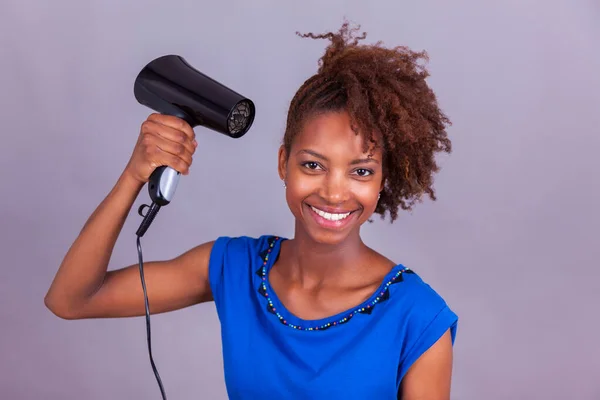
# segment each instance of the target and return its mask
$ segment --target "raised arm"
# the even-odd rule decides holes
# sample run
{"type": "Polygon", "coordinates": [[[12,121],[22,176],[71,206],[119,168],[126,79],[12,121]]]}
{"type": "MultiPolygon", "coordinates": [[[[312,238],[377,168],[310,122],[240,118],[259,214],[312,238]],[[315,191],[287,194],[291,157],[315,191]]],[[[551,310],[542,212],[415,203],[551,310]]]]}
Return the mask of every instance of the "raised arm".
{"type": "MultiPolygon", "coordinates": [[[[44,299],[45,305],[57,316],[67,319],[125,317],[145,315],[145,309],[141,283],[137,264],[113,271],[107,272],[113,248],[135,199],[155,168],[162,165],[167,165],[187,175],[197,145],[194,132],[186,122],[178,118],[153,113],[142,125],[139,137],[129,162],[113,188],[91,215],[64,258],[44,299]]],[[[144,274],[151,314],[183,308],[212,298],[208,281],[208,263],[213,243],[209,242],[198,246],[171,260],[144,262],[144,274]]]]}

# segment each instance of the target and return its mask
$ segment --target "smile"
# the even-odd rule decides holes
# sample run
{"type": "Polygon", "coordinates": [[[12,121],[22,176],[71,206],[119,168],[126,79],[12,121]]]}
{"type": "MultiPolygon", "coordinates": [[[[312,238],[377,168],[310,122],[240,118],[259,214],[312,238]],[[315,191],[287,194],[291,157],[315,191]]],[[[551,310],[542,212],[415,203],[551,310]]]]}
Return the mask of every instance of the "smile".
{"type": "Polygon", "coordinates": [[[352,212],[342,213],[329,213],[312,206],[310,206],[313,211],[320,216],[330,221],[337,221],[342,220],[348,217],[351,213],[352,212]]]}

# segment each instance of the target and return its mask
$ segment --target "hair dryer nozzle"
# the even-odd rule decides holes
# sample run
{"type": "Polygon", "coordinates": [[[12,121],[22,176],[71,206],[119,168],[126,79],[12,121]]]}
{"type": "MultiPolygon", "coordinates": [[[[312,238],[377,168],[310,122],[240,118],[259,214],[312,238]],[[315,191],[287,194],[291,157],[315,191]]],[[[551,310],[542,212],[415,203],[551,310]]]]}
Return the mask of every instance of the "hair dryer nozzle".
{"type": "Polygon", "coordinates": [[[134,84],[134,94],[138,102],[160,113],[176,116],[183,119],[193,127],[203,126],[233,138],[240,138],[248,131],[254,121],[255,111],[255,106],[252,101],[193,68],[183,57],[175,55],[166,55],[149,62],[138,75],[134,84]]]}

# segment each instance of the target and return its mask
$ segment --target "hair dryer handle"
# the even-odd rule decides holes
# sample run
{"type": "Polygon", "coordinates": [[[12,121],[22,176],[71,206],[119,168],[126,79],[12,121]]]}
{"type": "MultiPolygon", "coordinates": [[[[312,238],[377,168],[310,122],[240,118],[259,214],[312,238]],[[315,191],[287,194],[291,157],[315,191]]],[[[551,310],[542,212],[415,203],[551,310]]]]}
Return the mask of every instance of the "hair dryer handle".
{"type": "Polygon", "coordinates": [[[154,203],[160,206],[166,205],[170,203],[173,197],[177,187],[181,174],[177,171],[170,167],[164,166],[156,168],[149,178],[148,187],[150,197],[154,203]]]}

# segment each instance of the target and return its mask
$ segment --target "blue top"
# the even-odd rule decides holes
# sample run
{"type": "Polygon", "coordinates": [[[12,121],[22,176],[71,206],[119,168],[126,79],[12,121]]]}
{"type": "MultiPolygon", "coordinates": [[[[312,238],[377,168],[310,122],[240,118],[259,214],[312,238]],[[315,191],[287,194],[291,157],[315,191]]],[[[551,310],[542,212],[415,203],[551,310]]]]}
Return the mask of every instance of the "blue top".
{"type": "Polygon", "coordinates": [[[269,285],[267,275],[277,256],[284,238],[267,235],[258,238],[244,237],[219,237],[214,244],[209,263],[209,279],[221,327],[225,382],[230,399],[396,399],[401,380],[411,365],[450,328],[454,344],[458,318],[441,297],[415,273],[402,265],[397,265],[387,274],[378,290],[364,303],[345,312],[320,320],[303,320],[288,312],[269,285]]]}

